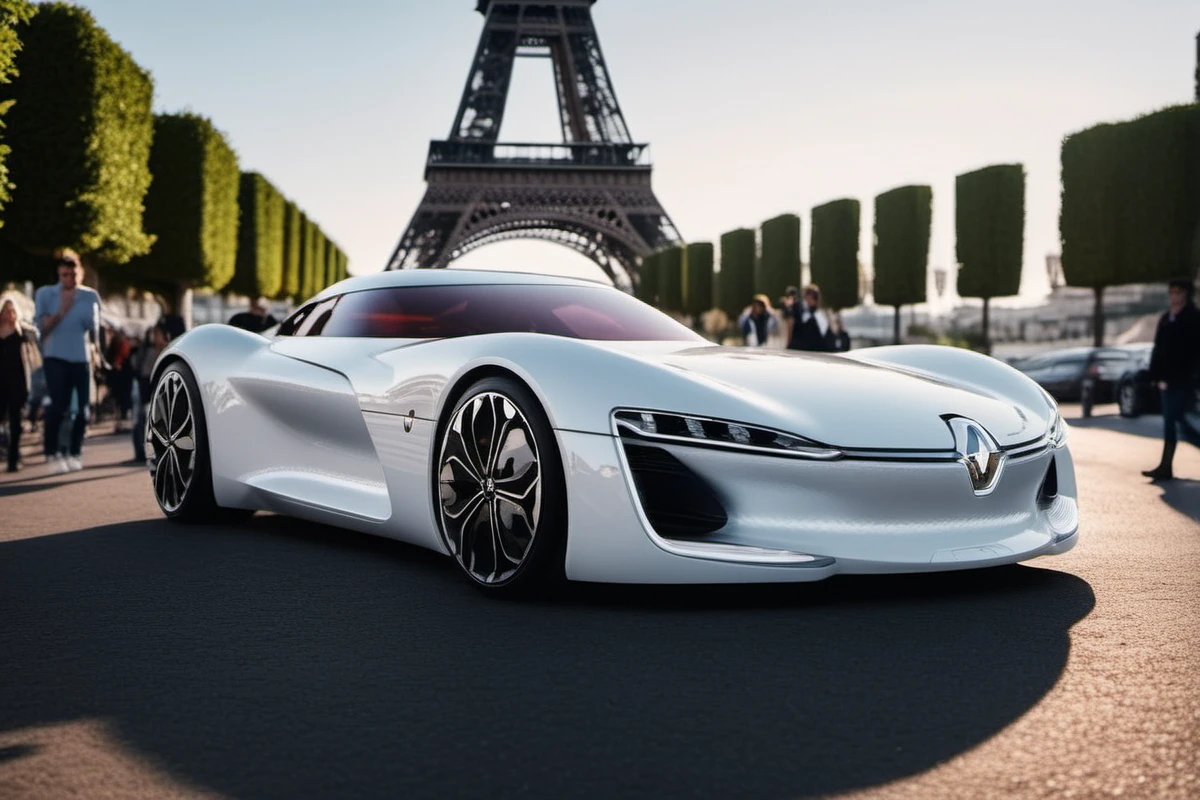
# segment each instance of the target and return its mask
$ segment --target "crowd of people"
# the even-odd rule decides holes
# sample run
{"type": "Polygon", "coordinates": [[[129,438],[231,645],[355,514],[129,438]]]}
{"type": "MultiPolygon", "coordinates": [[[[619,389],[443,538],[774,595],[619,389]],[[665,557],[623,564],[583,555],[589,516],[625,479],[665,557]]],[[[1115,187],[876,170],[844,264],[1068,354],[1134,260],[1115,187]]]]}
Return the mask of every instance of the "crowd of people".
{"type": "Polygon", "coordinates": [[[843,327],[839,312],[822,309],[820,287],[810,283],[801,291],[795,287],[788,287],[778,309],[773,306],[769,297],[764,294],[755,295],[750,304],[739,317],[737,324],[745,345],[749,347],[781,347],[792,350],[812,352],[844,352],[850,350],[850,337],[843,327]]]}
{"type": "Polygon", "coordinates": [[[155,359],[170,340],[183,331],[183,320],[174,314],[165,314],[140,337],[102,321],[99,294],[82,284],[82,265],[76,252],[64,249],[55,253],[57,282],[37,289],[34,298],[33,319],[24,319],[20,305],[10,296],[0,303],[0,404],[5,420],[7,472],[22,470],[21,441],[26,428],[42,422],[44,458],[55,474],[83,469],[83,448],[87,424],[92,420],[97,397],[105,396],[115,419],[132,422],[134,462],[144,462],[145,410],[149,400],[149,377],[155,359]]]}

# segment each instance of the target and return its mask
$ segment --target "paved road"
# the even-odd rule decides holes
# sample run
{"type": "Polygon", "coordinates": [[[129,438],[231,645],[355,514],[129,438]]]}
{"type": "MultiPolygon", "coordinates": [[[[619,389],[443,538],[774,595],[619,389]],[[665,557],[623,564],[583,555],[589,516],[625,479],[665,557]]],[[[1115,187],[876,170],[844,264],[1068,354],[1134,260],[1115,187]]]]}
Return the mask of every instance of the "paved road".
{"type": "MultiPolygon", "coordinates": [[[[37,464],[0,486],[0,798],[273,797],[855,797],[878,798],[1200,797],[1200,482],[1148,485],[1135,471],[1156,462],[1155,420],[1128,423],[1100,416],[1071,431],[1082,487],[1083,541],[1071,554],[1025,566],[947,575],[844,578],[807,586],[687,588],[573,587],[553,602],[511,603],[483,599],[442,559],[417,549],[267,514],[230,528],[171,526],[159,516],[142,469],[119,465],[129,452],[123,438],[90,442],[87,470],[51,477],[37,464]]],[[[1177,471],[1200,479],[1200,453],[1181,449],[1177,471]]]]}

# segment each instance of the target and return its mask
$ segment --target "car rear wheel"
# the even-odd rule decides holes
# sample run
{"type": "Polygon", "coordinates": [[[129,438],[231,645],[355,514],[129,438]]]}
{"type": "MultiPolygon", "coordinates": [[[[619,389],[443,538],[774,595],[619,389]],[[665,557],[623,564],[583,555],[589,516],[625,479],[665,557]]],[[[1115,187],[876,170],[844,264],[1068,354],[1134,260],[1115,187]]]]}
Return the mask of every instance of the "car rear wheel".
{"type": "Polygon", "coordinates": [[[1119,410],[1122,417],[1133,418],[1139,416],[1141,412],[1138,401],[1136,385],[1131,381],[1123,381],[1120,385],[1118,391],[1118,396],[1119,410]]]}
{"type": "Polygon", "coordinates": [[[467,577],[488,593],[512,595],[541,591],[557,584],[562,576],[566,539],[566,500],[561,459],[550,424],[531,390],[512,379],[487,378],[472,385],[454,406],[441,428],[434,490],[440,530],[445,545],[467,577]]]}

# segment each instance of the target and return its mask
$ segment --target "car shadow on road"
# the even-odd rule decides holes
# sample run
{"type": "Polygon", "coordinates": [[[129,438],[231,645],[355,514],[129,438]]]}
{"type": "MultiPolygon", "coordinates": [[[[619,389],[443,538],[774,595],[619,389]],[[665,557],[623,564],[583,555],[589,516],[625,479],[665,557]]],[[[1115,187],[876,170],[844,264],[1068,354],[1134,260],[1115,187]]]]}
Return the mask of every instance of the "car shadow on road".
{"type": "Polygon", "coordinates": [[[929,769],[993,736],[1029,711],[1057,681],[1067,661],[1070,629],[1096,602],[1089,583],[1067,573],[1021,566],[965,573],[839,578],[811,585],[696,587],[573,586],[537,603],[486,599],[459,577],[449,560],[416,548],[280,517],[261,515],[236,527],[180,526],[158,519],[0,544],[0,644],[5,680],[0,683],[0,729],[11,731],[75,719],[103,718],[122,740],[187,783],[235,797],[701,797],[818,796],[891,781],[929,769]]]}
{"type": "Polygon", "coordinates": [[[1196,480],[1176,478],[1170,481],[1161,482],[1163,501],[1175,510],[1200,522],[1200,481],[1196,480]]]}

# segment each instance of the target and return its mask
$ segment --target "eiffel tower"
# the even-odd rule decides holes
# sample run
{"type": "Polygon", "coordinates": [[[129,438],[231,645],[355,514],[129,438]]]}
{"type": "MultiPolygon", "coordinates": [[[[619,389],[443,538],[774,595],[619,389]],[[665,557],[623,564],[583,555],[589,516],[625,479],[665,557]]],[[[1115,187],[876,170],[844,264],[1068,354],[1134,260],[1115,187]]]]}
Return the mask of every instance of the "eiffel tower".
{"type": "Polygon", "coordinates": [[[425,172],[427,190],[389,262],[388,269],[441,268],[465,253],[493,242],[527,237],[563,244],[591,259],[620,287],[631,290],[637,283],[637,270],[644,255],[680,240],[678,232],[651,189],[651,168],[648,145],[632,141],[602,55],[590,10],[596,0],[478,0],[477,9],[486,19],[449,138],[431,141],[425,172]],[[548,57],[553,65],[563,139],[560,144],[498,142],[515,57],[548,57]]]}

